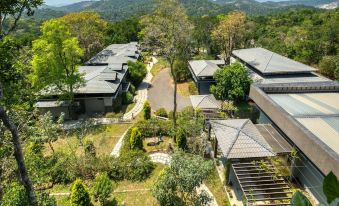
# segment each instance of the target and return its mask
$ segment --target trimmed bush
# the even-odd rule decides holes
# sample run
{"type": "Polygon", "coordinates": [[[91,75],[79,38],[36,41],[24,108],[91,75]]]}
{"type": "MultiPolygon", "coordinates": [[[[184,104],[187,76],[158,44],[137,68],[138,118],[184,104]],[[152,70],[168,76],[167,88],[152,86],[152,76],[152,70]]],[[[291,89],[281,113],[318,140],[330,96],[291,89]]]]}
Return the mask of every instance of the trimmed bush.
{"type": "Polygon", "coordinates": [[[136,87],[139,85],[146,76],[147,72],[146,66],[141,62],[137,61],[137,62],[128,61],[128,66],[129,78],[133,85],[136,87]]]}
{"type": "Polygon", "coordinates": [[[70,202],[71,206],[90,206],[91,204],[90,196],[87,188],[80,179],[77,179],[74,183],[71,190],[70,202]]]}
{"type": "Polygon", "coordinates": [[[92,189],[92,193],[96,201],[99,201],[101,205],[104,205],[107,200],[110,196],[113,190],[113,185],[106,172],[102,174],[100,174],[95,177],[92,189]]]}
{"type": "Polygon", "coordinates": [[[142,150],[143,149],[143,145],[142,136],[138,128],[136,127],[134,127],[131,132],[130,141],[130,148],[133,150],[138,149],[142,150]]]}
{"type": "Polygon", "coordinates": [[[148,101],[146,101],[143,106],[143,109],[144,119],[147,120],[151,118],[151,109],[150,105],[148,101]]]}
{"type": "Polygon", "coordinates": [[[161,108],[157,110],[156,109],[155,115],[162,117],[168,118],[168,116],[167,112],[165,108],[161,108]]]}

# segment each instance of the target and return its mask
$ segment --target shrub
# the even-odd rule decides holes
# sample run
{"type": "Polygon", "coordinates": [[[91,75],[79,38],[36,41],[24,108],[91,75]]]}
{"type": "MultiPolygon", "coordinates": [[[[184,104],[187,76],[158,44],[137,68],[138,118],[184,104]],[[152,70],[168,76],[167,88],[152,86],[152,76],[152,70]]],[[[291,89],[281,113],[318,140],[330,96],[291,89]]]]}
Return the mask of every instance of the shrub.
{"type": "Polygon", "coordinates": [[[113,111],[117,113],[121,111],[122,107],[122,99],[121,95],[119,95],[115,98],[117,99],[114,99],[113,104],[113,111]]]}
{"type": "Polygon", "coordinates": [[[74,183],[71,190],[70,202],[71,206],[90,206],[91,202],[87,187],[83,184],[82,180],[78,179],[74,182],[74,183]]]}
{"type": "Polygon", "coordinates": [[[147,70],[145,65],[141,62],[136,62],[128,61],[128,66],[129,76],[130,80],[135,87],[137,87],[142,81],[145,77],[147,73],[147,70]]]}
{"type": "Polygon", "coordinates": [[[177,147],[183,150],[186,150],[187,148],[187,140],[186,133],[182,128],[178,128],[176,134],[176,141],[177,147]]]}
{"type": "Polygon", "coordinates": [[[106,172],[102,174],[100,174],[95,177],[92,189],[92,193],[96,201],[99,201],[101,205],[104,205],[106,201],[110,196],[113,190],[113,185],[106,172]]]}
{"type": "Polygon", "coordinates": [[[137,149],[143,150],[141,149],[143,149],[143,145],[142,136],[138,128],[136,127],[134,127],[131,132],[130,141],[130,148],[134,150],[137,149]]]}
{"type": "Polygon", "coordinates": [[[29,205],[29,201],[28,196],[24,187],[18,183],[17,182],[13,182],[8,188],[5,188],[5,192],[2,199],[1,206],[14,206],[29,205]]]}
{"type": "Polygon", "coordinates": [[[84,145],[84,147],[85,155],[89,155],[93,157],[97,156],[96,155],[96,151],[93,141],[89,140],[85,140],[84,145]]]}
{"type": "Polygon", "coordinates": [[[143,106],[144,119],[147,120],[151,118],[151,109],[150,105],[148,101],[146,101],[143,106]]]}
{"type": "Polygon", "coordinates": [[[133,101],[133,95],[129,92],[123,92],[122,95],[122,104],[126,105],[132,103],[133,101]]]}
{"type": "Polygon", "coordinates": [[[114,118],[115,117],[115,113],[111,112],[109,112],[105,114],[105,118],[114,118]]]}
{"type": "Polygon", "coordinates": [[[47,193],[43,192],[37,195],[38,203],[39,206],[57,206],[57,202],[55,197],[53,196],[51,196],[47,193]]]}
{"type": "Polygon", "coordinates": [[[324,56],[319,63],[320,70],[319,68],[320,73],[328,77],[328,78],[335,79],[335,78],[339,79],[337,76],[336,78],[336,70],[339,70],[339,55],[335,56],[324,56]]]}
{"type": "Polygon", "coordinates": [[[120,155],[118,159],[119,159],[120,166],[125,179],[133,181],[142,181],[148,178],[149,176],[152,172],[154,168],[154,165],[148,155],[143,152],[139,150],[140,151],[130,151],[126,153],[120,155]]]}
{"type": "Polygon", "coordinates": [[[75,180],[76,176],[75,172],[76,158],[74,155],[68,155],[64,153],[61,153],[57,152],[52,155],[49,160],[48,164],[50,168],[50,174],[52,181],[52,182],[66,184],[71,182],[75,180]]]}
{"type": "Polygon", "coordinates": [[[155,115],[162,117],[168,118],[168,116],[167,112],[165,108],[161,108],[155,111],[155,115]]]}
{"type": "Polygon", "coordinates": [[[137,94],[136,93],[136,88],[132,83],[129,88],[129,92],[133,95],[137,94]]]}

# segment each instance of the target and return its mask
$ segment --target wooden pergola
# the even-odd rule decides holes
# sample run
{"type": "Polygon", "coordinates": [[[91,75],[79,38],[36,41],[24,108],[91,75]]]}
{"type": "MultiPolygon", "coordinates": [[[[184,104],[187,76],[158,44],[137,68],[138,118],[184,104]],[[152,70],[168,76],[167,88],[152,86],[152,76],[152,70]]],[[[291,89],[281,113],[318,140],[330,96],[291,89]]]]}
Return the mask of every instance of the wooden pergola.
{"type": "Polygon", "coordinates": [[[284,179],[284,178],[276,173],[273,165],[267,160],[262,160],[261,163],[255,161],[251,161],[233,162],[232,165],[235,175],[240,185],[242,191],[245,196],[247,201],[249,205],[263,205],[267,206],[290,205],[292,193],[291,189],[288,184],[284,179]],[[265,168],[261,165],[260,164],[265,164],[265,168]]]}

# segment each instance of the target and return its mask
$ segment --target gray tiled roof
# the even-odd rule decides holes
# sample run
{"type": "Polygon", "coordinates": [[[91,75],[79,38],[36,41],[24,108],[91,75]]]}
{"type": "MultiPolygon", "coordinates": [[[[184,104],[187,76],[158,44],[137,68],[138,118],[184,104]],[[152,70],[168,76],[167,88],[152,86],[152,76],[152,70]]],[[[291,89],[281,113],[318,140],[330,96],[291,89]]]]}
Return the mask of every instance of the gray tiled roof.
{"type": "Polygon", "coordinates": [[[107,94],[115,93],[119,87],[120,84],[122,79],[125,75],[127,71],[127,65],[122,66],[122,65],[119,66],[123,69],[117,69],[117,67],[114,67],[116,69],[114,70],[113,67],[108,66],[83,66],[79,68],[79,72],[84,74],[85,84],[84,86],[79,88],[76,92],[78,94],[84,94],[105,93],[109,93],[107,94]],[[122,70],[120,71],[115,71],[116,70],[122,70]]]}
{"type": "Polygon", "coordinates": [[[213,133],[218,141],[218,145],[222,152],[224,157],[228,159],[251,158],[262,157],[274,156],[275,155],[270,146],[263,137],[258,130],[249,119],[231,119],[229,120],[212,120],[210,121],[213,133]]]}
{"type": "Polygon", "coordinates": [[[224,64],[224,61],[222,60],[192,60],[188,62],[190,66],[195,75],[195,76],[200,77],[212,77],[215,72],[216,71],[221,67],[218,67],[224,64]]]}
{"type": "Polygon", "coordinates": [[[114,44],[110,45],[107,47],[102,51],[96,55],[87,62],[85,63],[88,65],[93,65],[110,64],[114,64],[118,63],[121,64],[125,64],[129,61],[131,61],[136,62],[139,57],[140,56],[138,46],[136,42],[130,42],[132,43],[124,44],[114,44]]]}
{"type": "Polygon", "coordinates": [[[305,73],[309,72],[316,71],[316,69],[301,63],[288,58],[268,50],[263,48],[251,48],[247,49],[234,50],[232,53],[235,56],[248,64],[263,74],[279,74],[288,73],[305,73]]]}
{"type": "Polygon", "coordinates": [[[191,95],[190,97],[191,103],[193,107],[193,108],[206,109],[220,109],[221,106],[219,102],[217,101],[213,95],[191,95]]]}

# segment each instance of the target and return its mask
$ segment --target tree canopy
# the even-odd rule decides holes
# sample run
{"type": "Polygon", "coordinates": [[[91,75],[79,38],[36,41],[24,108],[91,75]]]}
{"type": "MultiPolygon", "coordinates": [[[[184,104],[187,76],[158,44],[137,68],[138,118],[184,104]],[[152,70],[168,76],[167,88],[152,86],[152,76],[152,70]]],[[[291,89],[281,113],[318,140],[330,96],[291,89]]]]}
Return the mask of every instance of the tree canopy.
{"type": "Polygon", "coordinates": [[[222,100],[226,100],[239,101],[244,99],[247,94],[248,96],[250,85],[252,81],[245,67],[239,63],[235,63],[216,71],[214,75],[214,79],[216,80],[216,85],[211,85],[211,92],[218,98],[222,100]]]}

